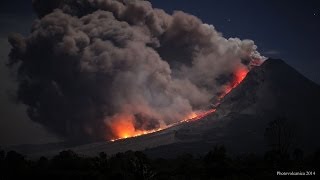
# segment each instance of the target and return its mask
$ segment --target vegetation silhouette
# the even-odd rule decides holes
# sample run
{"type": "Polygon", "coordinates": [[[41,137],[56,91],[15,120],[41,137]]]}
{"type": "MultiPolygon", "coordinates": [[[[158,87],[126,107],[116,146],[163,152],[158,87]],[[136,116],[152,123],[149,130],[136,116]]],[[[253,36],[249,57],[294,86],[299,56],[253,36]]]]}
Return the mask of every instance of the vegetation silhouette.
{"type": "Polygon", "coordinates": [[[275,176],[277,171],[312,171],[319,172],[320,163],[320,151],[305,156],[301,149],[295,149],[292,154],[288,154],[285,156],[277,151],[272,149],[261,156],[254,154],[245,154],[234,156],[228,154],[226,148],[220,145],[215,147],[204,156],[200,156],[196,157],[190,154],[184,154],[172,159],[166,159],[162,158],[152,159],[148,158],[143,152],[138,152],[128,151],[124,153],[120,153],[110,156],[103,152],[94,157],[81,156],[70,150],[60,152],[59,154],[51,158],[41,157],[37,160],[28,160],[25,156],[13,151],[6,152],[0,149],[0,167],[1,169],[0,180],[21,179],[78,179],[82,180],[91,179],[89,180],[98,179],[135,180],[152,180],[199,179],[269,179],[275,176]]]}

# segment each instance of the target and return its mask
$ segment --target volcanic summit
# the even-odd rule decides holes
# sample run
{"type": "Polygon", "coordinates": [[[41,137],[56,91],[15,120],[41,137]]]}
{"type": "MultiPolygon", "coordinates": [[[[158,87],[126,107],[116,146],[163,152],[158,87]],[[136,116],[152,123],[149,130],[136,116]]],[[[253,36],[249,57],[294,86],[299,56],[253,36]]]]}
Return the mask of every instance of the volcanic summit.
{"type": "MultiPolygon", "coordinates": [[[[216,107],[215,112],[209,113],[197,120],[184,122],[160,131],[136,137],[109,142],[101,142],[74,147],[72,149],[81,154],[89,155],[93,155],[103,151],[111,154],[131,150],[145,150],[146,153],[152,156],[175,156],[185,152],[199,154],[205,153],[214,146],[223,144],[232,152],[244,153],[249,152],[254,152],[261,153],[267,150],[268,144],[265,135],[270,123],[279,118],[285,119],[284,126],[292,131],[295,136],[290,137],[290,146],[312,151],[318,148],[316,144],[308,143],[309,139],[319,138],[320,134],[318,130],[320,127],[320,113],[317,109],[316,103],[320,101],[320,86],[307,79],[298,72],[283,61],[279,59],[268,59],[260,66],[255,67],[249,72],[244,80],[221,100],[220,104],[216,107]]],[[[58,153],[55,149],[48,154],[58,153]]]]}

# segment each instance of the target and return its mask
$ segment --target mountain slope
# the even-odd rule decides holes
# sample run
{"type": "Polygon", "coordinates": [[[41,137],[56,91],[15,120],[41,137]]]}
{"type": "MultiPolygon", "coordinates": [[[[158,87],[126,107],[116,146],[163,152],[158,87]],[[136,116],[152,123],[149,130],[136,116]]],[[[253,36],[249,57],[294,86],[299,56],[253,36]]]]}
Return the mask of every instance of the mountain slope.
{"type": "Polygon", "coordinates": [[[320,112],[317,105],[320,103],[320,86],[307,79],[283,61],[278,59],[269,59],[260,66],[250,71],[244,81],[223,99],[216,112],[200,121],[188,124],[177,131],[176,136],[178,139],[187,141],[197,136],[200,137],[190,143],[188,142],[158,148],[147,151],[152,155],[156,156],[164,151],[176,150],[174,154],[178,154],[187,150],[191,152],[201,153],[206,151],[216,144],[223,144],[232,152],[238,153],[255,152],[263,152],[268,148],[264,134],[269,122],[279,118],[286,118],[285,128],[292,130],[294,134],[292,138],[292,147],[300,148],[308,151],[312,151],[320,147],[320,143],[316,141],[320,136],[320,112]]]}
{"type": "MultiPolygon", "coordinates": [[[[103,142],[79,146],[72,149],[78,153],[88,155],[95,155],[102,151],[112,154],[118,152],[129,150],[143,150],[151,156],[174,156],[183,153],[204,153],[217,144],[224,144],[228,151],[237,153],[256,152],[263,152],[267,149],[267,145],[264,134],[269,122],[281,117],[287,118],[286,126],[293,129],[294,135],[292,146],[311,151],[315,150],[320,145],[316,140],[320,135],[320,112],[317,105],[320,101],[320,86],[307,79],[283,61],[275,59],[268,59],[260,66],[252,69],[242,83],[225,96],[221,103],[217,108],[216,112],[200,120],[183,124],[158,132],[139,137],[121,140],[114,142],[103,142]]],[[[45,154],[56,154],[60,149],[45,154]]],[[[36,156],[43,155],[43,153],[33,155],[36,156]]]]}

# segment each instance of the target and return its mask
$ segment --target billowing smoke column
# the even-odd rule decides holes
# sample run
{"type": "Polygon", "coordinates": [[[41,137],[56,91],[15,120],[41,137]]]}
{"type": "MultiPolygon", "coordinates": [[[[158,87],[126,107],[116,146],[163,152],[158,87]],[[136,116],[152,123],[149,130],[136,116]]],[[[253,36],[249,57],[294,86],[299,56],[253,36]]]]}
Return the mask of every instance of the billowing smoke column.
{"type": "Polygon", "coordinates": [[[38,19],[34,21],[30,34],[26,37],[16,34],[10,36],[9,41],[12,47],[9,64],[13,69],[17,69],[17,77],[19,84],[18,99],[28,106],[28,113],[31,119],[43,125],[49,130],[72,141],[80,142],[112,139],[130,136],[146,131],[163,127],[181,120],[187,117],[195,111],[208,108],[211,99],[219,98],[234,82],[233,75],[238,69],[250,69],[251,64],[256,64],[263,59],[257,51],[254,42],[250,40],[241,40],[237,38],[226,39],[210,25],[204,23],[196,17],[178,10],[171,15],[160,9],[153,8],[150,2],[139,0],[35,0],[33,2],[38,19]]]}

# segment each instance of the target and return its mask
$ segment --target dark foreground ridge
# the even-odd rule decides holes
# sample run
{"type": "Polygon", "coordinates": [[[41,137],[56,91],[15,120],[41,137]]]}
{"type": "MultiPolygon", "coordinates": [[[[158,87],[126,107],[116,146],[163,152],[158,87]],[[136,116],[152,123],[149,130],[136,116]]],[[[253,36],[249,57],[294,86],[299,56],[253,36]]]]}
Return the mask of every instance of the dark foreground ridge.
{"type": "Polygon", "coordinates": [[[169,159],[160,158],[154,159],[149,158],[142,152],[138,152],[128,151],[124,153],[120,153],[110,156],[103,152],[94,157],[89,157],[81,156],[69,150],[63,151],[51,158],[42,157],[32,161],[28,160],[22,155],[12,151],[6,153],[0,150],[0,166],[1,170],[0,177],[2,180],[13,179],[44,179],[48,180],[65,179],[86,179],[90,180],[101,179],[134,180],[148,180],[203,179],[272,179],[276,177],[278,172],[294,172],[300,174],[300,178],[304,174],[308,174],[307,177],[314,177],[318,176],[320,164],[320,151],[315,152],[306,156],[301,149],[295,149],[292,154],[285,153],[285,154],[274,151],[268,151],[262,157],[255,154],[247,154],[230,157],[223,146],[217,146],[200,158],[186,153],[175,158],[169,159]]]}

